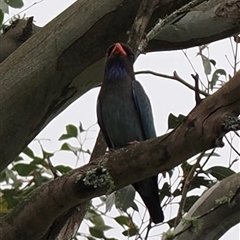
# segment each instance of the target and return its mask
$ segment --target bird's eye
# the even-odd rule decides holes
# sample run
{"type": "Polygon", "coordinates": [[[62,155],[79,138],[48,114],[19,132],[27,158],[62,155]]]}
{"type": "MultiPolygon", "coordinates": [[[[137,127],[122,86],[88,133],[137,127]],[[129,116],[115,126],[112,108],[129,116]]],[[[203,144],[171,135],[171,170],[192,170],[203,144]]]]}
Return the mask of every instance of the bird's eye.
{"type": "Polygon", "coordinates": [[[110,46],[107,51],[107,56],[109,56],[110,55],[112,51],[114,46],[110,46]]]}
{"type": "Polygon", "coordinates": [[[134,54],[129,54],[128,56],[130,60],[134,62],[135,57],[134,54]]]}

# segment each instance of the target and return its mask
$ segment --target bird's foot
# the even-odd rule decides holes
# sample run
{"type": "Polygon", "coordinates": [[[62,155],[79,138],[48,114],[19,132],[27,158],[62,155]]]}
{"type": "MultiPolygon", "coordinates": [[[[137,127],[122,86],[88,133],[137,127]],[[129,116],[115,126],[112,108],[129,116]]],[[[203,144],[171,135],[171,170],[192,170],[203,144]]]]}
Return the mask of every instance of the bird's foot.
{"type": "Polygon", "coordinates": [[[106,154],[112,154],[115,150],[111,148],[108,148],[110,149],[106,151],[106,154]]]}
{"type": "Polygon", "coordinates": [[[135,140],[134,141],[128,142],[127,145],[134,145],[139,144],[139,141],[135,140]]]}

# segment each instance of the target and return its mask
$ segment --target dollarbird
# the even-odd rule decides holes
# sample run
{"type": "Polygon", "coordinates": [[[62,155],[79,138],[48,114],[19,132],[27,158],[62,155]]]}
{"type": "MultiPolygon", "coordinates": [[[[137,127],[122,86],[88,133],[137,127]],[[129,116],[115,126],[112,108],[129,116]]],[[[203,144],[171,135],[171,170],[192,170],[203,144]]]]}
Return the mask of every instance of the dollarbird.
{"type": "MultiPolygon", "coordinates": [[[[126,146],[130,143],[138,141],[143,141],[151,138],[155,138],[156,134],[154,126],[152,111],[149,99],[140,83],[135,80],[133,67],[134,59],[134,54],[129,45],[122,43],[117,43],[110,46],[107,51],[104,74],[104,78],[102,84],[97,103],[97,111],[98,123],[106,141],[108,148],[115,150],[126,146]]],[[[138,192],[146,206],[153,222],[156,223],[162,222],[164,218],[163,212],[159,202],[158,189],[158,176],[156,175],[132,184],[136,191],[138,192]]]]}

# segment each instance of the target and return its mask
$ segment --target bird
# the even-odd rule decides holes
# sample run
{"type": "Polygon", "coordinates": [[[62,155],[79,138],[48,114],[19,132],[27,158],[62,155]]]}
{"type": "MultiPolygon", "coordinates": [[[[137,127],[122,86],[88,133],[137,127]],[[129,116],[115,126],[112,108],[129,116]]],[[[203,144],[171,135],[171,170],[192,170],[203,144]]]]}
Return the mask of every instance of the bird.
{"type": "MultiPolygon", "coordinates": [[[[135,79],[133,67],[135,56],[130,46],[124,43],[115,43],[110,46],[107,51],[105,63],[104,76],[103,80],[97,101],[97,115],[98,123],[102,132],[108,148],[114,150],[125,147],[131,143],[143,141],[152,138],[156,137],[152,111],[150,101],[145,91],[140,83],[135,79]]],[[[164,215],[159,201],[158,188],[158,175],[156,175],[134,183],[132,185],[139,194],[148,209],[152,222],[156,224],[164,221],[164,215]]]]}

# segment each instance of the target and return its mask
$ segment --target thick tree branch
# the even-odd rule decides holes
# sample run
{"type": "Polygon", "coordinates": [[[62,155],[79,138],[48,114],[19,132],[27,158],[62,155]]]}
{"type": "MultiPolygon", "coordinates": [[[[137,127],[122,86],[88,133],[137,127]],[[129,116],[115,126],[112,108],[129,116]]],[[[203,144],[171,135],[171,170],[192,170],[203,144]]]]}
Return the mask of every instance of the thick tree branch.
{"type": "Polygon", "coordinates": [[[187,239],[198,240],[206,239],[217,240],[228,230],[235,225],[240,222],[240,194],[236,192],[239,188],[240,173],[237,173],[217,183],[206,192],[203,195],[192,207],[188,212],[184,218],[186,223],[181,222],[174,231],[174,233],[177,237],[178,240],[183,240],[187,239]],[[196,225],[200,227],[194,229],[194,225],[191,224],[191,219],[194,221],[199,221],[196,225]],[[190,221],[186,222],[187,218],[190,221]]]}
{"type": "MultiPolygon", "coordinates": [[[[118,0],[109,2],[109,1],[84,0],[77,1],[69,8],[24,43],[0,65],[0,94],[1,98],[0,111],[1,118],[0,137],[1,141],[0,148],[1,157],[0,170],[1,172],[50,121],[76,99],[101,82],[102,78],[103,60],[107,47],[114,42],[119,41],[126,42],[128,36],[127,33],[131,28],[136,13],[141,1],[118,0]]],[[[200,44],[226,37],[238,32],[239,24],[236,5],[233,0],[233,6],[228,12],[228,16],[218,13],[217,18],[221,23],[221,31],[215,26],[216,14],[214,6],[210,6],[212,10],[210,18],[214,19],[214,24],[205,24],[213,28],[208,32],[198,30],[193,38],[183,39],[183,42],[179,42],[179,35],[190,36],[192,32],[185,28],[174,28],[175,24],[170,32],[163,35],[172,37],[162,40],[154,40],[150,42],[147,51],[153,50],[163,50],[194,46],[200,44]]],[[[149,25],[149,29],[155,24],[156,20],[175,10],[191,0],[184,0],[177,1],[168,0],[160,1],[160,6],[155,11],[149,25]]],[[[186,15],[179,23],[188,19],[186,15]]],[[[203,15],[200,8],[199,16],[203,15]]],[[[195,21],[191,18],[190,24],[195,21]]],[[[184,26],[189,26],[185,21],[184,26]]],[[[194,20],[199,19],[194,16],[194,20]]]]}
{"type": "Polygon", "coordinates": [[[2,238],[6,240],[19,239],[39,239],[45,233],[55,218],[77,204],[92,198],[123,187],[129,184],[164,171],[171,169],[181,163],[198,153],[221,145],[221,139],[229,130],[240,130],[240,121],[237,117],[240,113],[240,70],[234,77],[215,93],[202,101],[189,113],[187,117],[176,129],[169,133],[155,139],[151,139],[134,146],[123,148],[110,154],[105,155],[88,164],[54,180],[40,187],[27,199],[16,207],[12,212],[1,219],[1,230],[2,238]]]}

